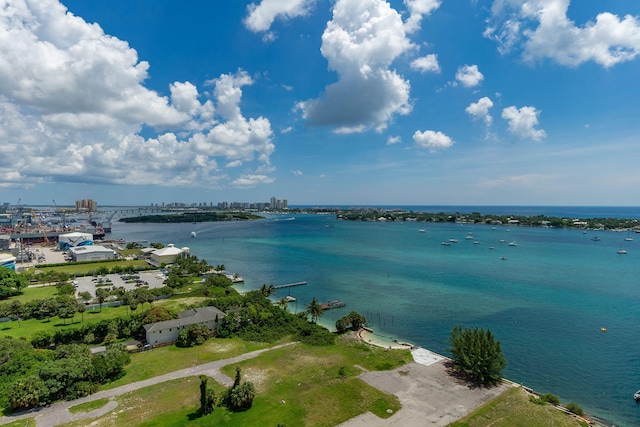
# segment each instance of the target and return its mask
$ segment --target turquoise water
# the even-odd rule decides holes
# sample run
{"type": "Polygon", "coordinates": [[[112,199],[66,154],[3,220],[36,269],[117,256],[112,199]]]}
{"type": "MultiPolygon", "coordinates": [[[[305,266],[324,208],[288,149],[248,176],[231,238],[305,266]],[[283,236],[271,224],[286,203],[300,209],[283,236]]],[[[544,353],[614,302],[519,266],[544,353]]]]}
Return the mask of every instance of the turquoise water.
{"type": "Polygon", "coordinates": [[[294,220],[275,217],[259,221],[165,225],[151,224],[114,224],[113,236],[132,240],[149,240],[189,247],[192,253],[214,265],[224,264],[228,271],[241,274],[245,279],[244,289],[255,289],[264,283],[276,285],[307,280],[307,285],[279,291],[281,297],[290,294],[298,299],[289,306],[292,311],[301,311],[313,296],[321,300],[341,299],[347,307],[326,312],[325,320],[332,322],[352,310],[362,313],[377,333],[398,338],[446,355],[449,332],[454,325],[489,328],[501,342],[508,364],[504,376],[540,391],[558,394],[563,402],[577,401],[586,411],[617,425],[640,425],[640,408],[631,397],[640,387],[640,355],[638,347],[640,316],[640,234],[517,227],[449,224],[356,222],[338,221],[331,215],[296,215],[294,220]],[[443,247],[441,241],[457,238],[459,242],[443,247]],[[627,255],[616,254],[621,247],[628,251],[627,255]],[[192,230],[197,232],[197,238],[189,237],[192,230]],[[602,241],[591,241],[596,234],[602,241]]]}

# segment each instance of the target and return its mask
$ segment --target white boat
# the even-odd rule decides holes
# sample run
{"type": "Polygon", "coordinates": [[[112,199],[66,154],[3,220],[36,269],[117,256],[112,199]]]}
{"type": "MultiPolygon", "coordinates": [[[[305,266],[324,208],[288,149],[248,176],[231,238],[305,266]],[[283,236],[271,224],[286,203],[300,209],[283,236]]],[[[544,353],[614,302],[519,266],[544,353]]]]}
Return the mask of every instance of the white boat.
{"type": "Polygon", "coordinates": [[[451,242],[447,241],[443,241],[441,244],[441,245],[446,246],[451,246],[451,242]]]}
{"type": "Polygon", "coordinates": [[[593,241],[601,241],[601,238],[596,236],[590,239],[593,241]]]}
{"type": "Polygon", "coordinates": [[[449,241],[451,243],[457,243],[458,241],[458,239],[452,238],[450,238],[449,241]]]}
{"type": "Polygon", "coordinates": [[[640,401],[640,391],[639,389],[636,393],[635,391],[634,397],[633,395],[634,399],[634,400],[639,401],[640,401]]]}
{"type": "Polygon", "coordinates": [[[517,242],[516,241],[512,241],[508,243],[508,246],[517,246],[517,242]]]}
{"type": "Polygon", "coordinates": [[[627,254],[627,251],[623,249],[621,249],[616,252],[619,254],[627,254]]]}
{"type": "Polygon", "coordinates": [[[196,237],[197,233],[194,231],[191,232],[191,237],[194,238],[192,237],[196,237]]]}
{"type": "Polygon", "coordinates": [[[419,229],[418,231],[421,233],[425,233],[427,231],[424,229],[419,229]]]}
{"type": "Polygon", "coordinates": [[[629,237],[628,237],[623,240],[627,241],[633,241],[633,238],[629,237]]]}

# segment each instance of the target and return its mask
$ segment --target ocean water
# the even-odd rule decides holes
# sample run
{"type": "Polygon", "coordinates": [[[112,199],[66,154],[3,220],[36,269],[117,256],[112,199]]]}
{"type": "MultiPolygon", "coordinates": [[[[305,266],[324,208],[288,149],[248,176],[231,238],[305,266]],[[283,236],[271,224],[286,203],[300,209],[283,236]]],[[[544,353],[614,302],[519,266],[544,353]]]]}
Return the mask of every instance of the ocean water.
{"type": "MultiPolygon", "coordinates": [[[[322,301],[341,299],[346,307],[325,312],[324,320],[331,323],[352,310],[364,314],[376,332],[447,355],[449,334],[453,326],[489,328],[501,342],[508,364],[503,375],[542,393],[554,393],[565,403],[575,401],[588,412],[612,424],[627,426],[640,425],[640,408],[631,397],[640,387],[640,234],[558,229],[457,224],[354,222],[336,220],[333,215],[276,216],[258,221],[164,225],[114,223],[112,236],[130,241],[146,240],[190,248],[191,252],[213,265],[224,264],[228,271],[242,275],[246,282],[238,288],[252,290],[264,284],[277,285],[307,280],[308,285],[280,290],[278,297],[292,295],[298,299],[288,307],[293,311],[302,311],[313,296],[322,301]],[[452,238],[459,240],[448,247],[440,243],[452,238]],[[617,255],[618,249],[627,249],[627,255],[617,255]],[[590,240],[597,235],[601,241],[590,240]]],[[[577,217],[614,216],[640,218],[640,208],[561,208],[577,217]]],[[[502,213],[466,207],[459,212],[502,213]]],[[[564,216],[547,210],[542,214],[564,216]]]]}

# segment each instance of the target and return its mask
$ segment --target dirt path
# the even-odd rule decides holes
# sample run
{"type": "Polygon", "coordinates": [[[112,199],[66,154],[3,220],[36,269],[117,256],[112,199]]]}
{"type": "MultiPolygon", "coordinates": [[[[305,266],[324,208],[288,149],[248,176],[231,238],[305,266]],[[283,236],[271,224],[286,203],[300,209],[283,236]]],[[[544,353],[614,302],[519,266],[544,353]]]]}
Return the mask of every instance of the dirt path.
{"type": "Polygon", "coordinates": [[[232,358],[215,361],[176,371],[145,380],[98,392],[89,396],[71,401],[58,402],[48,406],[0,418],[0,424],[6,424],[21,419],[34,418],[38,427],[53,427],[74,421],[102,416],[113,411],[118,405],[114,397],[149,386],[176,379],[201,375],[207,375],[224,385],[229,386],[233,384],[233,380],[221,372],[221,368],[227,365],[250,359],[268,351],[295,344],[296,343],[288,343],[247,353],[232,358]],[[73,414],[69,411],[69,407],[107,397],[110,401],[104,406],[93,411],[73,414]]]}

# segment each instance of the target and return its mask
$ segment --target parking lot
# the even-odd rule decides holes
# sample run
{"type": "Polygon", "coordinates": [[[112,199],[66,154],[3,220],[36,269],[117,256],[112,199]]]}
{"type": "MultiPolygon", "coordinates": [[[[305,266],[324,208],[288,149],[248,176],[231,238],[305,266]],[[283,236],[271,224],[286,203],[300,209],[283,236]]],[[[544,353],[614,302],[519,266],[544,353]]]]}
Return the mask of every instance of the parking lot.
{"type": "Polygon", "coordinates": [[[129,274],[124,275],[118,274],[109,274],[97,277],[89,276],[76,278],[74,282],[77,282],[76,291],[78,293],[87,291],[93,296],[95,296],[95,292],[98,287],[109,288],[114,287],[123,287],[128,290],[136,289],[146,282],[145,286],[147,286],[151,289],[156,288],[160,288],[164,286],[165,276],[158,270],[154,271],[138,272],[133,275],[129,274]],[[139,275],[139,279],[131,278],[139,275]],[[123,277],[128,277],[124,281],[123,277]]]}

